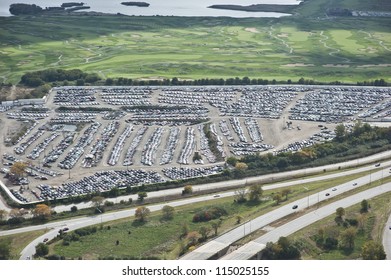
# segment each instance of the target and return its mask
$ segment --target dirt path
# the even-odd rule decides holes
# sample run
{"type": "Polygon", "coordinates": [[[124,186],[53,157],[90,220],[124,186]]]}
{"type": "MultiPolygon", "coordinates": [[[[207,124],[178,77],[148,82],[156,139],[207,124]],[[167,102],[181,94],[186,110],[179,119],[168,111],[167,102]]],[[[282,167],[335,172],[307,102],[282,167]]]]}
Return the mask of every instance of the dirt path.
{"type": "Polygon", "coordinates": [[[331,50],[334,50],[328,53],[330,56],[343,59],[345,63],[349,63],[352,62],[348,59],[343,57],[336,55],[341,52],[340,49],[334,48],[327,45],[326,41],[330,39],[329,38],[327,35],[324,35],[324,31],[323,30],[320,32],[320,36],[324,38],[319,40],[319,41],[324,47],[331,50]]]}
{"type": "Polygon", "coordinates": [[[272,33],[274,31],[273,26],[270,26],[270,30],[268,32],[271,37],[276,39],[280,41],[285,47],[289,49],[289,53],[291,54],[293,53],[293,49],[285,40],[280,37],[277,36],[272,33]]]}
{"type": "Polygon", "coordinates": [[[374,38],[371,33],[361,30],[359,32],[363,33],[367,35],[368,36],[364,38],[367,39],[371,41],[373,41],[377,43],[383,48],[388,51],[391,51],[391,49],[384,45],[384,41],[374,38]]]}

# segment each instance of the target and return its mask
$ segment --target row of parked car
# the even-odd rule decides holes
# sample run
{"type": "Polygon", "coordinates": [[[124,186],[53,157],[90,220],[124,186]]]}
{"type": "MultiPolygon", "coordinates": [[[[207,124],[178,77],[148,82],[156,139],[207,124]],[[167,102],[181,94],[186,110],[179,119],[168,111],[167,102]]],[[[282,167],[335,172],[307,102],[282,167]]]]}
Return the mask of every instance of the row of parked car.
{"type": "Polygon", "coordinates": [[[177,161],[180,164],[190,164],[190,157],[194,149],[195,145],[195,132],[193,127],[187,127],[186,132],[186,134],[184,144],[179,157],[177,161]]]}
{"type": "Polygon", "coordinates": [[[126,141],[129,137],[130,136],[132,131],[133,131],[133,125],[129,124],[128,124],[124,130],[118,138],[111,152],[110,156],[108,160],[108,164],[112,166],[116,165],[121,155],[126,141]]]}
{"type": "Polygon", "coordinates": [[[120,106],[139,105],[151,105],[150,100],[152,92],[151,88],[143,87],[119,87],[117,88],[103,88],[100,94],[101,99],[106,103],[112,105],[120,106]]]}
{"type": "Polygon", "coordinates": [[[208,139],[205,134],[204,129],[205,124],[203,125],[198,125],[198,129],[200,137],[200,153],[207,159],[209,163],[215,163],[216,161],[216,157],[213,153],[210,148],[208,139]]]}
{"type": "Polygon", "coordinates": [[[46,118],[50,115],[47,113],[42,113],[24,112],[19,111],[17,112],[11,112],[7,113],[7,118],[10,119],[15,119],[23,121],[24,120],[37,120],[46,118]]]}
{"type": "Polygon", "coordinates": [[[163,169],[163,174],[169,178],[173,180],[186,179],[198,177],[207,176],[215,174],[217,174],[223,171],[223,166],[219,165],[214,165],[216,166],[208,167],[199,167],[195,168],[185,167],[172,167],[163,169]]]}
{"type": "Polygon", "coordinates": [[[42,129],[38,129],[40,130],[35,131],[31,136],[27,138],[27,140],[22,143],[14,148],[14,152],[19,155],[24,153],[28,147],[34,143],[37,139],[45,133],[46,132],[42,129]]]}
{"type": "Polygon", "coordinates": [[[198,106],[202,104],[210,104],[216,107],[218,104],[231,102],[237,95],[237,88],[231,87],[181,87],[177,88],[162,88],[162,92],[159,93],[158,99],[159,103],[168,104],[172,104],[191,105],[198,106]]]}
{"type": "Polygon", "coordinates": [[[219,104],[218,108],[223,116],[224,115],[238,117],[252,117],[276,119],[280,117],[283,111],[286,107],[298,94],[290,87],[246,87],[248,86],[238,89],[241,93],[235,102],[227,102],[219,104]]]}
{"type": "Polygon", "coordinates": [[[56,88],[56,93],[53,98],[54,103],[60,106],[77,106],[84,105],[88,106],[93,105],[97,105],[95,93],[98,91],[94,88],[90,87],[62,87],[60,88],[56,88]]]}
{"type": "Polygon", "coordinates": [[[143,126],[145,127],[141,127],[137,132],[128,149],[127,150],[123,163],[124,166],[128,166],[133,164],[133,158],[137,148],[141,141],[148,128],[148,127],[143,126]]]}
{"type": "Polygon", "coordinates": [[[83,134],[79,139],[77,143],[73,146],[62,161],[58,163],[58,166],[63,169],[69,169],[73,168],[78,160],[80,159],[84,152],[85,147],[90,144],[93,140],[94,136],[97,132],[102,123],[97,122],[94,122],[85,130],[83,134]]]}
{"type": "Polygon", "coordinates": [[[161,127],[157,127],[147,141],[144,146],[141,157],[141,163],[149,166],[153,165],[156,159],[156,155],[158,148],[161,143],[162,136],[164,129],[161,127]]]}
{"type": "Polygon", "coordinates": [[[181,128],[179,127],[174,127],[170,128],[170,131],[163,154],[160,160],[160,164],[162,165],[171,163],[173,159],[175,150],[178,143],[181,130],[181,128]]]}
{"type": "Polygon", "coordinates": [[[91,123],[95,121],[96,119],[97,113],[74,112],[73,112],[71,113],[60,113],[55,116],[56,117],[51,118],[50,123],[69,123],[73,124],[82,123],[91,123]]]}
{"type": "Polygon", "coordinates": [[[34,160],[38,158],[43,151],[49,146],[51,142],[55,140],[59,135],[57,132],[53,132],[41,142],[38,144],[36,146],[27,156],[27,158],[34,160]]]}
{"type": "Polygon", "coordinates": [[[94,193],[108,191],[114,188],[120,188],[136,186],[144,184],[164,182],[165,180],[161,175],[156,172],[151,171],[137,170],[110,171],[101,171],[77,181],[65,183],[59,186],[52,186],[48,184],[40,184],[38,187],[39,192],[36,192],[36,195],[39,200],[48,200],[64,198],[72,196],[77,196],[90,193],[94,193]]]}
{"type": "MultiPolygon", "coordinates": [[[[340,87],[316,88],[306,93],[304,97],[297,101],[294,107],[290,111],[290,119],[299,120],[321,121],[328,122],[338,122],[350,118],[359,113],[366,109],[374,106],[380,102],[391,96],[391,90],[386,90],[382,88],[348,87],[340,87]]],[[[360,117],[366,117],[365,113],[360,117]]]]}
{"type": "Polygon", "coordinates": [[[100,135],[93,144],[88,154],[89,156],[85,158],[84,165],[84,167],[89,167],[96,166],[96,164],[100,162],[100,161],[103,157],[107,147],[114,137],[118,131],[120,125],[119,121],[111,121],[104,127],[102,132],[100,135]]]}

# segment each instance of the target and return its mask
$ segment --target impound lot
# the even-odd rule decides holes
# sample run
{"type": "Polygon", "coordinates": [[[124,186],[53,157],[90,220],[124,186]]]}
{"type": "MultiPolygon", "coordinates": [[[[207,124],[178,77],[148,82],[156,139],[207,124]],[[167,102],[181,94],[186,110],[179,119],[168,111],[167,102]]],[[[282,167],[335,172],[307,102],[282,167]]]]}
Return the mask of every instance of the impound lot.
{"type": "Polygon", "coordinates": [[[391,88],[319,86],[210,86],[206,87],[64,87],[54,89],[49,95],[44,105],[31,105],[8,107],[2,113],[1,130],[4,136],[1,146],[2,168],[4,174],[13,162],[21,160],[29,165],[27,177],[12,185],[7,179],[3,180],[20,201],[47,200],[91,192],[106,191],[114,187],[132,186],[214,174],[222,171],[225,158],[232,156],[240,156],[253,153],[295,151],[318,142],[329,141],[334,137],[334,129],[337,123],[350,123],[360,116],[363,120],[389,121],[391,109],[391,88]],[[216,149],[211,149],[208,136],[216,140],[216,149]]]}

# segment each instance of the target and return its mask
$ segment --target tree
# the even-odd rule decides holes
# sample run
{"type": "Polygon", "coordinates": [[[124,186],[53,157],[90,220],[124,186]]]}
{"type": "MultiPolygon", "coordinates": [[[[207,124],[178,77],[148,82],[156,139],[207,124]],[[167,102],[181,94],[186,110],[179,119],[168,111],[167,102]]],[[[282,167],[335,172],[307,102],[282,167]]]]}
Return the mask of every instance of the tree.
{"type": "Polygon", "coordinates": [[[274,260],[293,260],[300,259],[301,255],[300,252],[296,246],[290,242],[288,238],[284,237],[280,237],[277,243],[269,242],[267,243],[262,255],[263,259],[274,260]]]}
{"type": "Polygon", "coordinates": [[[386,259],[386,256],[383,245],[380,243],[376,242],[372,240],[369,240],[363,244],[362,251],[361,255],[364,260],[382,260],[386,259]]]}
{"type": "Polygon", "coordinates": [[[236,223],[239,224],[240,224],[243,218],[241,215],[237,215],[236,218],[236,223]]]}
{"type": "Polygon", "coordinates": [[[232,166],[235,166],[238,161],[239,160],[235,157],[228,157],[226,161],[226,163],[232,166]]]}
{"type": "Polygon", "coordinates": [[[273,195],[273,199],[276,203],[276,205],[279,205],[280,201],[281,203],[282,197],[281,193],[276,193],[273,195]]]}
{"type": "Polygon", "coordinates": [[[187,244],[188,247],[195,246],[197,244],[200,237],[200,234],[196,231],[192,231],[187,234],[186,239],[188,243],[187,244]]]}
{"type": "Polygon", "coordinates": [[[9,214],[10,218],[21,218],[23,215],[23,211],[22,211],[19,209],[15,208],[11,210],[9,214]]]}
{"type": "Polygon", "coordinates": [[[0,240],[0,260],[8,260],[10,257],[11,248],[10,247],[11,243],[6,240],[2,240],[1,242],[0,240]]]}
{"type": "Polygon", "coordinates": [[[201,237],[202,241],[206,241],[208,237],[209,231],[210,233],[210,228],[203,226],[199,228],[199,232],[201,235],[201,237]]]}
{"type": "Polygon", "coordinates": [[[10,173],[11,173],[18,178],[24,177],[26,174],[26,170],[27,164],[23,162],[17,161],[12,165],[10,169],[10,173]]]}
{"type": "Polygon", "coordinates": [[[249,201],[254,202],[259,202],[262,196],[263,192],[262,186],[258,185],[253,185],[249,187],[249,192],[248,197],[249,195],[249,201]]]}
{"type": "Polygon", "coordinates": [[[239,171],[244,171],[248,169],[248,165],[246,163],[242,162],[237,162],[235,165],[235,169],[239,171]]]}
{"type": "Polygon", "coordinates": [[[215,236],[217,236],[218,232],[218,228],[220,228],[222,224],[222,220],[221,219],[217,221],[212,223],[211,225],[214,231],[215,236]]]}
{"type": "Polygon", "coordinates": [[[364,213],[368,212],[369,206],[369,204],[367,200],[365,198],[363,201],[362,199],[361,206],[360,212],[362,213],[364,213]]]}
{"type": "Polygon", "coordinates": [[[105,82],[105,85],[108,86],[112,86],[114,84],[114,80],[111,78],[107,78],[105,82]]]}
{"type": "Polygon", "coordinates": [[[341,142],[342,142],[344,138],[346,133],[345,128],[346,127],[342,124],[340,124],[336,126],[335,131],[336,136],[335,137],[336,141],[341,142]]]}
{"type": "Polygon", "coordinates": [[[38,218],[44,220],[49,217],[51,216],[51,210],[49,206],[45,204],[37,204],[33,210],[32,211],[33,217],[38,218]]]}
{"type": "Polygon", "coordinates": [[[7,217],[8,213],[6,210],[0,209],[0,221],[5,219],[7,217]]]}
{"type": "Polygon", "coordinates": [[[342,218],[345,214],[345,209],[342,207],[340,207],[336,209],[336,216],[341,219],[342,219],[342,218]]]}
{"type": "Polygon", "coordinates": [[[162,209],[163,215],[163,219],[168,220],[172,219],[174,215],[175,210],[174,207],[167,205],[165,205],[162,209]]]}
{"type": "Polygon", "coordinates": [[[357,219],[358,223],[358,227],[360,231],[364,231],[365,223],[367,221],[367,217],[366,214],[358,214],[357,219]]]}
{"type": "Polygon", "coordinates": [[[181,237],[187,236],[187,235],[189,232],[189,227],[187,223],[186,222],[182,224],[181,229],[181,233],[180,237],[183,238],[181,237]]]}
{"type": "Polygon", "coordinates": [[[49,251],[49,249],[48,245],[47,245],[43,243],[39,243],[35,248],[36,249],[36,253],[35,255],[39,257],[41,257],[47,255],[49,251]]]}
{"type": "Polygon", "coordinates": [[[288,196],[291,192],[291,190],[289,189],[284,189],[281,191],[281,195],[284,196],[285,196],[285,200],[288,200],[288,196]]]}
{"type": "Polygon", "coordinates": [[[138,192],[138,200],[139,202],[143,202],[146,197],[148,196],[146,192],[138,192]]]}
{"type": "Polygon", "coordinates": [[[357,231],[355,228],[351,227],[348,228],[340,233],[340,239],[339,244],[342,249],[348,249],[350,250],[354,248],[354,244],[357,231]]]}
{"type": "Polygon", "coordinates": [[[104,197],[100,196],[96,196],[91,199],[91,203],[92,203],[94,207],[99,208],[103,205],[104,197]]]}
{"type": "Polygon", "coordinates": [[[284,168],[288,167],[289,163],[288,159],[285,157],[281,157],[283,158],[279,158],[276,165],[277,165],[277,167],[281,170],[286,169],[284,168]]]}
{"type": "Polygon", "coordinates": [[[344,220],[343,217],[345,214],[345,209],[342,207],[340,207],[336,209],[336,213],[335,222],[338,224],[336,225],[340,225],[342,224],[344,220]]]}
{"type": "Polygon", "coordinates": [[[193,187],[190,185],[186,185],[182,191],[182,195],[191,194],[193,193],[193,187]]]}
{"type": "Polygon", "coordinates": [[[137,221],[141,222],[145,222],[150,214],[150,209],[144,206],[141,206],[137,208],[135,212],[135,217],[137,221]]]}
{"type": "Polygon", "coordinates": [[[246,202],[248,200],[246,199],[247,189],[245,188],[241,188],[237,190],[235,190],[234,194],[235,200],[234,198],[235,202],[240,203],[246,202]]]}
{"type": "Polygon", "coordinates": [[[73,206],[70,208],[71,212],[75,213],[75,211],[76,213],[78,209],[77,206],[73,205],[75,206],[73,206]]]}

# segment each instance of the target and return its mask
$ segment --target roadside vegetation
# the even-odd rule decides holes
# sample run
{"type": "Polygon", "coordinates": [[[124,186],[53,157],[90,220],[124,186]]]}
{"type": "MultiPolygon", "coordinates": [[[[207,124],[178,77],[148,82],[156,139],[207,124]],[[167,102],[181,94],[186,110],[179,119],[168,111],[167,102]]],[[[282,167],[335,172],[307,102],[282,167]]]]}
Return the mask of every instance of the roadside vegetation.
{"type": "MultiPolygon", "coordinates": [[[[226,161],[228,167],[220,174],[186,180],[181,180],[169,181],[157,184],[136,186],[129,186],[122,188],[115,188],[107,192],[99,193],[93,193],[43,203],[50,205],[76,203],[84,201],[90,201],[93,197],[100,196],[105,198],[112,197],[118,197],[122,195],[136,194],[167,189],[183,187],[191,185],[210,183],[267,174],[284,171],[294,170],[336,163],[356,159],[387,150],[391,147],[391,128],[371,127],[370,125],[357,122],[350,132],[342,125],[336,126],[336,138],[331,141],[311,146],[294,153],[290,152],[282,153],[275,155],[269,153],[265,155],[250,155],[239,158],[230,157],[226,161]]],[[[16,226],[24,221],[18,218],[12,225],[16,226]]],[[[22,207],[9,200],[9,204],[17,208],[22,207]]],[[[10,200],[3,190],[0,190],[4,196],[10,200]]],[[[34,207],[34,204],[22,206],[25,207],[34,207]]],[[[124,206],[128,201],[123,201],[124,206]]]]}
{"type": "Polygon", "coordinates": [[[391,194],[389,193],[369,200],[363,200],[360,204],[344,209],[337,209],[335,214],[295,233],[289,238],[300,248],[302,259],[308,259],[338,260],[341,259],[385,259],[384,249],[382,245],[382,233],[384,226],[391,211],[391,207],[389,203],[391,198],[391,194]]]}
{"type": "MultiPolygon", "coordinates": [[[[264,191],[262,185],[258,184],[238,189],[233,197],[225,198],[218,198],[214,200],[181,207],[166,207],[160,212],[148,212],[149,205],[146,201],[129,205],[138,209],[138,214],[130,218],[97,225],[87,229],[90,233],[85,235],[83,230],[72,232],[60,232],[58,238],[47,243],[49,251],[41,257],[59,259],[63,258],[70,259],[137,259],[141,258],[152,259],[175,259],[180,255],[213,238],[216,234],[220,234],[284,204],[300,198],[305,197],[323,189],[358,178],[369,173],[365,172],[360,174],[351,175],[331,180],[326,180],[274,190],[264,191]],[[280,199],[276,199],[278,193],[280,199]],[[97,247],[96,244],[103,244],[97,247]]],[[[34,211],[35,215],[33,221],[49,222],[54,218],[70,218],[75,215],[94,215],[118,209],[116,205],[110,204],[103,204],[97,196],[95,205],[89,209],[81,209],[73,208],[71,212],[47,215],[44,207],[39,207],[39,211],[34,211]],[[98,206],[101,212],[95,212],[98,206]]],[[[11,249],[15,251],[17,245],[20,251],[23,246],[17,242],[13,235],[9,237],[0,237],[0,243],[4,240],[15,240],[11,249]]],[[[248,241],[261,233],[257,232],[243,239],[248,241]]],[[[40,234],[32,236],[31,241],[40,234]]],[[[373,182],[372,186],[376,185],[380,182],[373,182]]],[[[17,254],[11,258],[19,258],[17,254]]],[[[121,206],[129,208],[128,204],[121,206]]]]}

